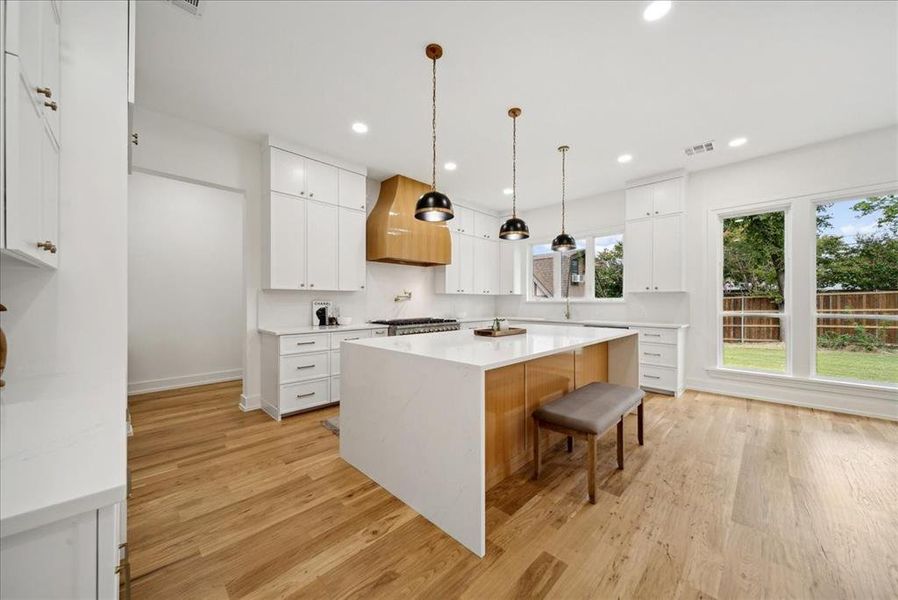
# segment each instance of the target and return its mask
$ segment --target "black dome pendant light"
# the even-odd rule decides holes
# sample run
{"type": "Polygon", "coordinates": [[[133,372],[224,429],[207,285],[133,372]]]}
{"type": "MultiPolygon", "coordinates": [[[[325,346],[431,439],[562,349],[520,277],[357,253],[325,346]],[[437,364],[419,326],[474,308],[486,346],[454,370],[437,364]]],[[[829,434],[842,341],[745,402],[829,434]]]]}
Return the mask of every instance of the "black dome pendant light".
{"type": "Polygon", "coordinates": [[[426,56],[433,62],[432,89],[432,185],[431,190],[422,195],[416,203],[415,218],[419,220],[431,222],[439,222],[451,220],[454,216],[452,204],[448,196],[436,190],[436,61],[443,55],[443,49],[439,44],[431,43],[425,49],[426,56]]]}
{"type": "Polygon", "coordinates": [[[576,248],[576,243],[573,237],[565,232],[565,160],[567,151],[570,149],[566,144],[557,148],[562,155],[562,232],[552,240],[551,248],[555,251],[568,251],[576,248]]]}
{"type": "Polygon", "coordinates": [[[516,119],[520,116],[522,112],[520,108],[515,107],[508,110],[508,114],[513,120],[513,179],[512,184],[513,206],[513,214],[508,220],[504,222],[500,228],[499,237],[505,240],[520,240],[529,238],[529,229],[526,223],[521,219],[517,218],[516,213],[516,119]]]}

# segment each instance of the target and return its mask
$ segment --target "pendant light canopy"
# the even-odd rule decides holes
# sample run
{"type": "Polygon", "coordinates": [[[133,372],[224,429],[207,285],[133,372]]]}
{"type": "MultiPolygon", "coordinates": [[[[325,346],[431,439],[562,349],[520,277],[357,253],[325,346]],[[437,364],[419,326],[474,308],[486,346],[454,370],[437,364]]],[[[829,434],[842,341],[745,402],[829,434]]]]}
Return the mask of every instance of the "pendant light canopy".
{"type": "Polygon", "coordinates": [[[513,119],[513,175],[512,179],[513,211],[511,218],[504,222],[500,228],[499,237],[505,240],[519,240],[529,238],[529,229],[526,223],[521,219],[517,218],[516,213],[516,119],[520,116],[522,112],[520,108],[515,107],[508,110],[508,115],[513,119]]]}
{"type": "Polygon", "coordinates": [[[425,49],[426,56],[432,61],[433,68],[432,73],[432,183],[431,190],[422,195],[416,203],[415,218],[422,221],[435,222],[448,221],[454,217],[452,204],[448,196],[436,190],[436,61],[443,55],[443,49],[439,44],[431,43],[425,49]]]}
{"type": "Polygon", "coordinates": [[[557,149],[562,155],[562,196],[561,200],[562,210],[562,230],[560,234],[554,238],[551,247],[553,251],[568,251],[576,248],[576,243],[573,237],[565,232],[565,186],[566,182],[565,163],[566,154],[570,146],[563,145],[557,149]]]}

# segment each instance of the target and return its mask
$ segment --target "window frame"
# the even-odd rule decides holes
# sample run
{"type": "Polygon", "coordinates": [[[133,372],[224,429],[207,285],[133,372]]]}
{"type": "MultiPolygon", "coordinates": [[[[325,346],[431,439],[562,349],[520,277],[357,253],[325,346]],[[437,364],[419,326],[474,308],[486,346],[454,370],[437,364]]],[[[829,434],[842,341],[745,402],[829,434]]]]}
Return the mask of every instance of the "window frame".
{"type": "MultiPolygon", "coordinates": [[[[568,302],[572,304],[618,304],[625,303],[626,292],[622,291],[621,298],[595,298],[595,239],[610,236],[621,235],[624,245],[624,253],[626,257],[626,248],[625,227],[621,225],[578,233],[569,233],[577,241],[586,240],[585,251],[586,264],[585,269],[585,284],[592,293],[583,298],[565,298],[561,295],[561,268],[560,261],[561,253],[555,252],[556,258],[553,262],[553,270],[554,296],[550,298],[537,297],[532,294],[533,280],[533,246],[551,244],[552,238],[531,238],[527,240],[526,281],[526,291],[525,302],[537,304],[564,304],[568,302]]],[[[627,263],[624,259],[624,271],[627,263]]]]}
{"type": "Polygon", "coordinates": [[[898,322],[898,315],[891,318],[885,315],[818,313],[817,304],[817,251],[818,233],[816,225],[817,207],[823,204],[833,204],[844,201],[856,200],[863,197],[898,194],[898,185],[889,185],[865,189],[861,188],[856,191],[817,196],[810,203],[809,209],[813,226],[813,233],[810,237],[809,244],[812,267],[809,271],[809,333],[808,337],[809,379],[820,382],[864,386],[872,386],[890,388],[898,388],[898,383],[837,377],[820,374],[817,370],[817,324],[819,319],[846,320],[857,318],[898,322]]]}
{"type": "Polygon", "coordinates": [[[715,290],[714,294],[715,312],[715,323],[716,369],[731,372],[792,377],[794,372],[793,368],[795,339],[792,316],[794,308],[794,300],[792,291],[793,263],[792,243],[793,233],[792,204],[788,202],[769,202],[742,206],[724,210],[712,211],[713,227],[715,243],[715,290]],[[726,219],[776,212],[782,212],[784,216],[784,253],[785,263],[783,308],[781,312],[741,311],[723,311],[724,285],[723,268],[724,262],[723,226],[726,219]],[[779,318],[785,353],[785,367],[783,372],[733,367],[724,365],[724,317],[748,317],[779,318]]]}

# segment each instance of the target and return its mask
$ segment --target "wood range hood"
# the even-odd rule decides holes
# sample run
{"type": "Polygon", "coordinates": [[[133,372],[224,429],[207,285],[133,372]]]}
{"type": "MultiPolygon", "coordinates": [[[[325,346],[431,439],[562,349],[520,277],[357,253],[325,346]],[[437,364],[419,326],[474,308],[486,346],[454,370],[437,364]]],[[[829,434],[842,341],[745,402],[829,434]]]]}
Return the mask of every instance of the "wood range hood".
{"type": "Polygon", "coordinates": [[[430,190],[431,186],[401,175],[396,175],[382,182],[377,203],[367,219],[367,261],[424,266],[436,266],[451,264],[451,239],[449,229],[445,222],[428,222],[417,220],[414,216],[416,203],[422,194],[430,190]]]}

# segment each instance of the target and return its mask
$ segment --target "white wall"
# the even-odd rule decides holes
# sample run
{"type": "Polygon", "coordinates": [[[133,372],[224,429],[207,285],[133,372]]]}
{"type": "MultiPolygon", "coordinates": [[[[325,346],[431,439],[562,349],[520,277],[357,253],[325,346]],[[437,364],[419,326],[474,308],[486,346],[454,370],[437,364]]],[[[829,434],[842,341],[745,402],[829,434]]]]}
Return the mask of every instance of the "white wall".
{"type": "Polygon", "coordinates": [[[257,296],[260,283],[261,256],[260,252],[261,216],[260,192],[261,178],[261,148],[258,144],[199,125],[189,121],[143,109],[137,106],[134,115],[134,130],[140,134],[140,145],[134,148],[133,161],[135,170],[241,193],[245,197],[243,213],[243,251],[244,289],[243,296],[244,332],[243,365],[244,380],[243,405],[258,408],[260,389],[260,340],[257,330],[257,296]]]}
{"type": "Polygon", "coordinates": [[[147,174],[133,173],[128,182],[128,378],[130,394],[241,378],[244,348],[243,248],[242,241],[243,194],[147,174]]]}

